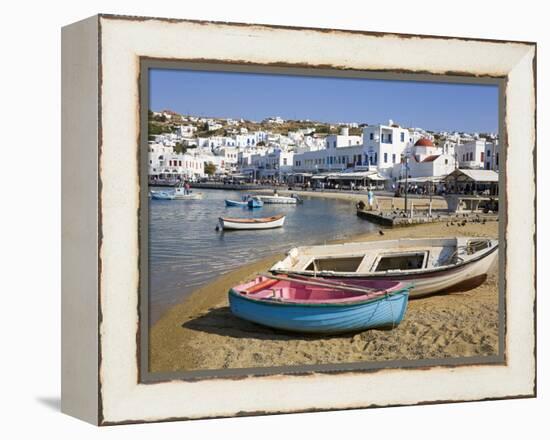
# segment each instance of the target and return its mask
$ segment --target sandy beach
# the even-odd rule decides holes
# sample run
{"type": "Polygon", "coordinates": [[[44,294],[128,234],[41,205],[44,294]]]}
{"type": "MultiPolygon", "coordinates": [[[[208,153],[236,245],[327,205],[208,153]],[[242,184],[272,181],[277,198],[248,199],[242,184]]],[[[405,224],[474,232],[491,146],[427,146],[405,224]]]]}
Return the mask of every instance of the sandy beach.
{"type": "MultiPolygon", "coordinates": [[[[227,292],[229,288],[265,271],[283,255],[279,254],[242,267],[221,277],[197,290],[186,300],[168,310],[150,330],[150,372],[279,366],[407,359],[435,359],[452,357],[498,355],[498,264],[491,268],[486,282],[474,289],[410,300],[405,319],[395,330],[368,330],[360,333],[337,336],[306,336],[276,331],[238,319],[232,315],[228,307],[227,292]]],[[[383,239],[407,237],[443,236],[456,235],[498,237],[498,222],[488,222],[484,224],[469,223],[464,226],[448,226],[444,223],[429,224],[386,230],[383,239]]],[[[378,233],[349,237],[344,242],[377,240],[381,239],[378,233]]]]}

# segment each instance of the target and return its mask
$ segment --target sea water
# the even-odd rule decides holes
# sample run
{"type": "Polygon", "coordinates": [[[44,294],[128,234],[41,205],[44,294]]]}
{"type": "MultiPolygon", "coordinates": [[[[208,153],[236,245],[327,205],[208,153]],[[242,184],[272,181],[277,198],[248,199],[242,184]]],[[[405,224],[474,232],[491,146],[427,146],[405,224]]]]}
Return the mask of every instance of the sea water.
{"type": "Polygon", "coordinates": [[[303,197],[304,203],[296,205],[265,204],[262,208],[225,207],[224,199],[241,200],[244,193],[240,191],[212,190],[200,190],[204,196],[202,200],[149,200],[149,306],[151,322],[155,322],[167,309],[185,299],[191,292],[226,273],[275,253],[283,253],[296,246],[317,244],[375,230],[376,226],[356,216],[355,202],[315,197],[303,197]],[[250,231],[215,231],[219,217],[266,217],[278,214],[286,214],[284,227],[275,229],[250,231]]]}

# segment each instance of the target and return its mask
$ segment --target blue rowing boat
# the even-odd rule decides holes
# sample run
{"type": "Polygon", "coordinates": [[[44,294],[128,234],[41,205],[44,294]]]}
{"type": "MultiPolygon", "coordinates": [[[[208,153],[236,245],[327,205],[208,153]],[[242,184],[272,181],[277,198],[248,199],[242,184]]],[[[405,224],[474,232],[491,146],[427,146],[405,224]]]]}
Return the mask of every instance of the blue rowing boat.
{"type": "Polygon", "coordinates": [[[231,312],[237,317],[272,328],[295,332],[331,334],[360,331],[372,328],[394,328],[402,321],[407,306],[409,287],[400,282],[385,280],[363,281],[359,284],[354,284],[320,278],[306,279],[271,276],[261,276],[250,282],[237,286],[228,291],[231,312]]]}
{"type": "Polygon", "coordinates": [[[237,201],[225,199],[225,203],[227,207],[246,207],[248,202],[246,201],[237,201]]]}

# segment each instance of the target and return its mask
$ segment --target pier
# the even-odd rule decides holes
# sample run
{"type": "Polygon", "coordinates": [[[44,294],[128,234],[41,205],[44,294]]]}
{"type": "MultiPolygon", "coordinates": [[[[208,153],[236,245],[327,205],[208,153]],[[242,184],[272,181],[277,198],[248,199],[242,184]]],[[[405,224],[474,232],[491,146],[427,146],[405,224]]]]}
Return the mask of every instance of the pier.
{"type": "Polygon", "coordinates": [[[421,212],[415,215],[414,212],[408,213],[401,211],[396,213],[390,212],[371,211],[363,209],[357,209],[357,216],[376,224],[388,227],[400,227],[409,226],[427,223],[445,222],[451,225],[463,226],[468,223],[485,223],[489,221],[498,221],[498,213],[468,213],[458,214],[447,211],[433,211],[431,215],[426,212],[421,212]]]}

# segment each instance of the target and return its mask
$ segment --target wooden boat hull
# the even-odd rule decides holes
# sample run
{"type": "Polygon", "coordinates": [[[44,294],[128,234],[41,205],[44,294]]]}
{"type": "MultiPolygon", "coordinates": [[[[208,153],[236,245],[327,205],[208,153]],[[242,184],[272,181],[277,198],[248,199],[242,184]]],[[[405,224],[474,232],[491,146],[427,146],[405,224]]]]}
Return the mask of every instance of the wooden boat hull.
{"type": "Polygon", "coordinates": [[[232,313],[239,318],[272,328],[293,332],[323,334],[332,334],[361,331],[373,328],[394,328],[401,322],[406,312],[408,296],[408,289],[404,288],[390,295],[384,295],[372,300],[356,304],[315,304],[285,303],[273,301],[260,301],[248,298],[233,289],[229,290],[229,302],[232,313]]]}
{"type": "Polygon", "coordinates": [[[293,274],[298,274],[306,276],[321,276],[325,278],[340,278],[369,281],[369,280],[390,279],[411,284],[410,297],[412,298],[440,292],[447,292],[474,287],[484,281],[490,268],[496,261],[498,257],[498,242],[492,240],[491,246],[483,252],[471,259],[453,264],[419,270],[375,272],[361,271],[352,272],[340,271],[321,271],[317,272],[286,267],[282,263],[289,258],[293,258],[289,255],[281,262],[276,263],[270,270],[274,273],[293,274]]]}
{"type": "Polygon", "coordinates": [[[297,199],[292,197],[278,196],[266,196],[262,195],[257,197],[262,200],[263,203],[270,204],[295,204],[297,203],[297,199]]]}
{"type": "Polygon", "coordinates": [[[220,227],[225,230],[257,230],[278,228],[284,226],[285,216],[280,216],[271,221],[244,222],[240,221],[242,219],[233,219],[221,217],[220,216],[219,221],[220,227]]]}

